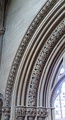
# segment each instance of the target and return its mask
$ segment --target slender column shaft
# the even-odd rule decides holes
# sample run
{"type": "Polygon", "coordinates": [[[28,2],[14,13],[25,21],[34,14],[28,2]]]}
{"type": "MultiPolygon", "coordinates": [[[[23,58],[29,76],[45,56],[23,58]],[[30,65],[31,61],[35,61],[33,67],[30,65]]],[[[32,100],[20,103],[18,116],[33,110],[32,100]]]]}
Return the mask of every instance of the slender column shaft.
{"type": "Polygon", "coordinates": [[[55,110],[53,109],[51,109],[51,120],[55,120],[55,110]]]}

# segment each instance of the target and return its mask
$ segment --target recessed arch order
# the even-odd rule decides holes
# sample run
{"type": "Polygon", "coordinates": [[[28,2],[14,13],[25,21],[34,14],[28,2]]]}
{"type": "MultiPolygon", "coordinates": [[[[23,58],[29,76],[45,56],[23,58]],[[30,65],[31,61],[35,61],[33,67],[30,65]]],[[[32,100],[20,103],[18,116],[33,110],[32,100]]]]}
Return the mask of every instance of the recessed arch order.
{"type": "MultiPolygon", "coordinates": [[[[11,68],[8,79],[5,94],[5,106],[11,106],[12,94],[16,82],[17,80],[16,94],[15,103],[17,107],[17,105],[30,106],[44,106],[44,105],[45,103],[46,105],[45,106],[49,106],[45,102],[46,100],[47,102],[47,96],[46,98],[45,94],[48,95],[49,85],[49,83],[51,88],[51,85],[52,81],[50,82],[49,78],[47,78],[51,64],[52,63],[53,68],[54,66],[54,61],[53,63],[54,59],[56,63],[55,66],[61,58],[63,54],[65,51],[65,38],[64,40],[65,34],[64,36],[65,30],[65,20],[64,15],[65,17],[64,6],[64,0],[48,0],[45,4],[41,9],[37,15],[32,22],[24,36],[21,42],[14,59],[11,68]],[[48,89],[47,87],[48,85],[48,89]],[[44,103],[43,105],[43,101],[44,103]],[[45,100],[42,100],[43,99],[45,100]]],[[[50,98],[48,99],[50,100],[50,98]]],[[[48,102],[50,103],[50,101],[48,102]]]]}

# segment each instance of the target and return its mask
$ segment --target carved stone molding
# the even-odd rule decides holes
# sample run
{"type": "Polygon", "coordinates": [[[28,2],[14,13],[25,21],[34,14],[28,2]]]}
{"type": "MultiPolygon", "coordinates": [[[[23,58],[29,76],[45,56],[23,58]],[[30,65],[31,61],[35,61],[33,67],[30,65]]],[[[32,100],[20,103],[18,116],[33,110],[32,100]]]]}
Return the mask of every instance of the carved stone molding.
{"type": "Polygon", "coordinates": [[[26,114],[28,116],[30,116],[35,117],[36,115],[36,108],[34,107],[27,107],[26,114]]]}
{"type": "Polygon", "coordinates": [[[44,118],[48,116],[48,110],[45,108],[46,109],[42,108],[40,109],[39,107],[37,110],[37,116],[39,117],[43,117],[44,118]]]}
{"type": "Polygon", "coordinates": [[[62,21],[56,28],[50,36],[44,45],[38,57],[35,65],[33,69],[32,75],[30,76],[32,76],[30,82],[29,92],[28,97],[28,106],[36,106],[37,96],[36,98],[37,94],[37,91],[39,82],[43,69],[48,58],[50,54],[59,40],[64,34],[65,32],[65,19],[62,20],[62,21]]]}
{"type": "Polygon", "coordinates": [[[9,120],[10,115],[11,107],[3,107],[2,111],[3,113],[4,118],[5,120],[9,120]]]}
{"type": "Polygon", "coordinates": [[[41,108],[37,107],[38,108],[34,107],[27,107],[17,106],[16,108],[15,115],[16,119],[20,118],[24,118],[25,116],[34,118],[34,117],[38,116],[36,117],[43,117],[44,118],[48,116],[49,110],[51,110],[51,108],[47,108],[39,107],[41,108]]]}
{"type": "Polygon", "coordinates": [[[19,117],[23,117],[26,116],[26,108],[24,107],[19,106],[17,107],[16,108],[15,115],[17,120],[19,117]]]}
{"type": "Polygon", "coordinates": [[[30,40],[37,28],[44,18],[48,13],[49,12],[52,7],[53,9],[53,6],[60,0],[48,0],[42,8],[34,19],[27,31],[20,45],[15,57],[10,71],[7,84],[6,91],[6,97],[5,95],[6,99],[6,106],[9,106],[10,105],[12,92],[13,87],[15,79],[19,65],[23,55],[28,44],[30,40]]]}

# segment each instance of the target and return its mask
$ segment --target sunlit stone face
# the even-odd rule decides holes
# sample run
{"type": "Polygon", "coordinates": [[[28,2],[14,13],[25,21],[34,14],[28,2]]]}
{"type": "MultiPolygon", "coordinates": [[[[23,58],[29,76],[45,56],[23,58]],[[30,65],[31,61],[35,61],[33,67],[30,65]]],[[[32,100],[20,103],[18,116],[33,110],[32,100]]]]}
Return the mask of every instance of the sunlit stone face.
{"type": "Polygon", "coordinates": [[[60,71],[60,75],[61,74],[65,73],[65,70],[63,66],[60,71]]]}

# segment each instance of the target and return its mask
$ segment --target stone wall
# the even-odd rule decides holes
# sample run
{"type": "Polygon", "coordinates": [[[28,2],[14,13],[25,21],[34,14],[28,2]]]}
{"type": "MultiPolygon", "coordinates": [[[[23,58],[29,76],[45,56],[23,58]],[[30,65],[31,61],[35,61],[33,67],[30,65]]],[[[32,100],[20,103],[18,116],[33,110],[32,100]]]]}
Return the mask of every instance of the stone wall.
{"type": "Polygon", "coordinates": [[[6,30],[3,38],[3,42],[2,55],[1,65],[0,74],[0,92],[4,95],[6,87],[7,81],[7,80],[11,66],[15,55],[19,45],[28,27],[32,21],[33,19],[36,15],[42,6],[45,2],[47,0],[33,0],[35,1],[29,0],[12,0],[7,10],[5,21],[5,26],[6,30]]]}

